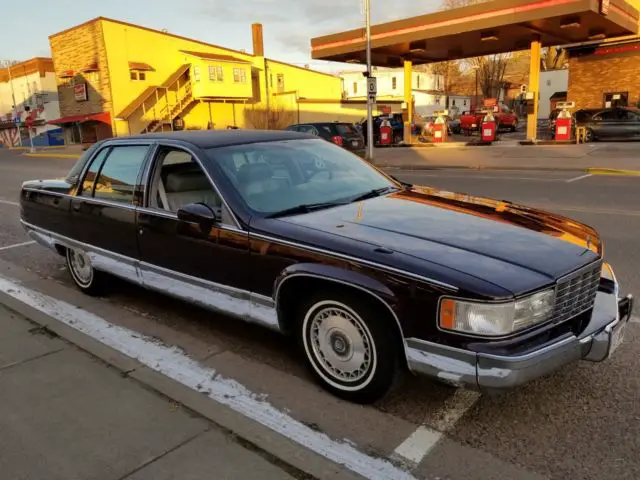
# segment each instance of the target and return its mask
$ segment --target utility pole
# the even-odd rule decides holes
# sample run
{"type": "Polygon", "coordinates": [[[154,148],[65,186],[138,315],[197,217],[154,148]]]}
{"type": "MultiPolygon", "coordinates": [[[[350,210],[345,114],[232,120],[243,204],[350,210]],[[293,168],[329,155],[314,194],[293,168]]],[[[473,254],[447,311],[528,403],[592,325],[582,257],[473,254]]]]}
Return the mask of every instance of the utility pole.
{"type": "MultiPolygon", "coordinates": [[[[13,104],[12,106],[13,112],[13,116],[12,118],[15,122],[15,118],[17,118],[17,107],[15,95],[12,78],[11,71],[11,61],[8,60],[4,62],[7,68],[9,80],[10,90],[11,88],[12,100],[13,104]]],[[[21,147],[23,146],[22,142],[22,138],[20,132],[19,123],[16,123],[16,128],[18,133],[18,137],[21,147]]]]}
{"type": "MultiPolygon", "coordinates": [[[[373,117],[373,106],[375,95],[371,94],[370,88],[368,88],[367,107],[367,153],[366,155],[369,161],[373,162],[374,152],[373,117]]],[[[371,19],[370,0],[364,0],[364,8],[366,27],[366,50],[367,70],[366,74],[368,83],[372,81],[371,48],[371,19]]]]}

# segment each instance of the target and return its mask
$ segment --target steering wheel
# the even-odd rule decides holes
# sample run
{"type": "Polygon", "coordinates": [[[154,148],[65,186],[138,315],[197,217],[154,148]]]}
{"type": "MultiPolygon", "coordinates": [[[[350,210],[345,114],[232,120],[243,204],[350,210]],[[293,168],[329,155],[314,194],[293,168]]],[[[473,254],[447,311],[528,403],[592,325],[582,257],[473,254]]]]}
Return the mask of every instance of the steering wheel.
{"type": "Polygon", "coordinates": [[[308,177],[308,181],[310,181],[318,175],[325,173],[329,175],[327,180],[333,180],[333,170],[328,169],[324,161],[318,158],[314,158],[314,165],[315,169],[308,177]]]}

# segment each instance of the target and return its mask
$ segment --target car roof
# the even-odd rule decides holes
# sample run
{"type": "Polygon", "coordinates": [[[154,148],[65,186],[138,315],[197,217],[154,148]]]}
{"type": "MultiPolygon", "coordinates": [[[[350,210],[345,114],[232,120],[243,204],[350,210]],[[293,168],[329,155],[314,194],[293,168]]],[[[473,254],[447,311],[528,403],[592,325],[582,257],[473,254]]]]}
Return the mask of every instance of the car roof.
{"type": "Polygon", "coordinates": [[[255,143],[305,139],[317,139],[317,137],[309,134],[288,131],[264,130],[250,130],[234,129],[232,130],[208,130],[200,131],[196,130],[173,132],[160,132],[123,137],[123,140],[172,140],[190,143],[201,148],[213,148],[247,144],[255,143]]]}

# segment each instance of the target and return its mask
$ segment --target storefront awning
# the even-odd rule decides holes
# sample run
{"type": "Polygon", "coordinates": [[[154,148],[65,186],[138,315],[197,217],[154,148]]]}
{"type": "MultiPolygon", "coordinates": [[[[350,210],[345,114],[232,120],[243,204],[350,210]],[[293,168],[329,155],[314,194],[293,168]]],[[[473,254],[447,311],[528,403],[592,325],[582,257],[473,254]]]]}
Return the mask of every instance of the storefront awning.
{"type": "Polygon", "coordinates": [[[76,123],[82,123],[92,121],[101,122],[111,126],[111,120],[109,112],[101,112],[99,113],[90,114],[84,115],[80,115],[64,117],[54,120],[47,122],[50,124],[60,125],[76,123]]]}

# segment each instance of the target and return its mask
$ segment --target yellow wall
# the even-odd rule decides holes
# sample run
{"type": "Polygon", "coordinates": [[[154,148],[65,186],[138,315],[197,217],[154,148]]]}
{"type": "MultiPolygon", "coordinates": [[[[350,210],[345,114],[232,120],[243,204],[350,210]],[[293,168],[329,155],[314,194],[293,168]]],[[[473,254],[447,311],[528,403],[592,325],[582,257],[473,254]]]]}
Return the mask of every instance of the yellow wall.
{"type": "Polygon", "coordinates": [[[191,56],[189,56],[190,63],[192,63],[191,74],[194,98],[209,97],[250,98],[253,96],[251,78],[251,65],[245,63],[225,62],[202,59],[191,56]],[[223,82],[211,81],[209,75],[209,66],[215,66],[222,67],[223,73],[223,82]],[[234,82],[234,69],[243,69],[246,81],[243,83],[238,83],[234,82]],[[200,71],[200,80],[195,82],[195,71],[196,65],[200,71]]]}
{"type": "MultiPolygon", "coordinates": [[[[180,50],[231,55],[250,61],[254,58],[246,54],[231,52],[223,48],[205,45],[195,41],[173,37],[165,34],[101,19],[111,83],[111,90],[113,94],[113,110],[116,114],[121,111],[148,87],[160,85],[182,65],[192,63],[193,58],[180,50]],[[129,70],[129,62],[141,62],[149,64],[154,68],[156,72],[147,72],[146,81],[134,81],[130,79],[129,70]]],[[[208,72],[201,71],[202,81],[208,78],[208,72]]],[[[232,74],[229,80],[233,80],[232,74]]]]}
{"type": "Polygon", "coordinates": [[[329,98],[338,99],[342,98],[342,83],[341,78],[290,65],[285,64],[271,60],[267,60],[267,67],[269,82],[269,89],[270,93],[278,93],[277,78],[278,74],[284,75],[284,92],[289,92],[296,91],[299,98],[303,98],[316,99],[321,98],[325,99],[329,98]]]}

